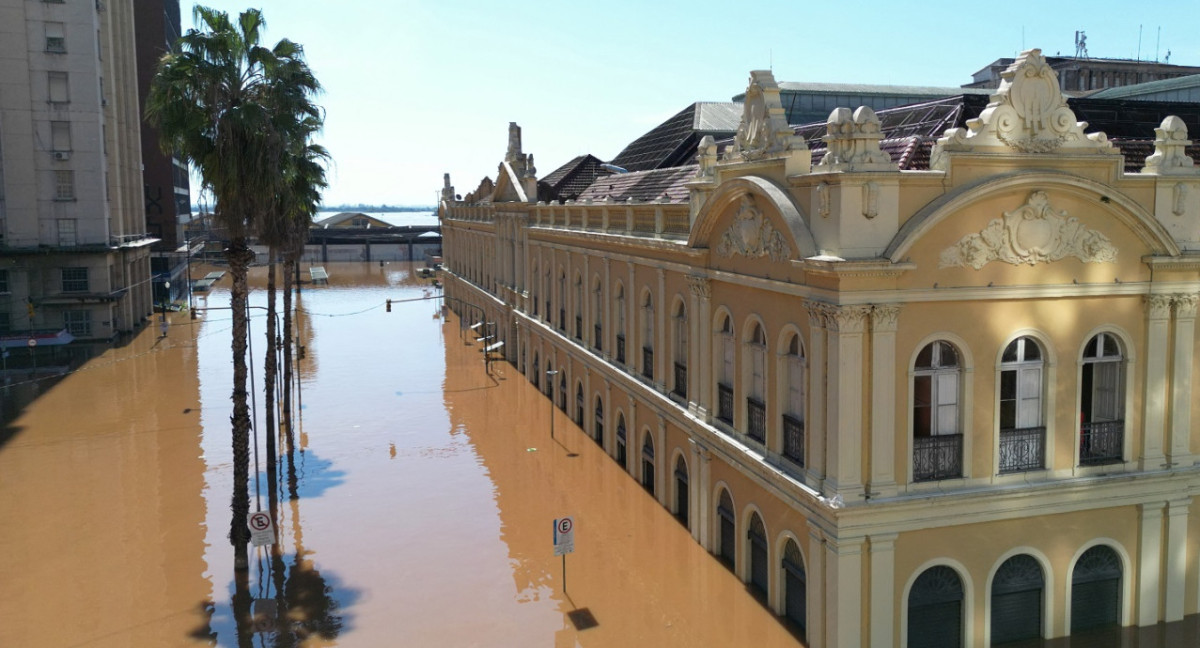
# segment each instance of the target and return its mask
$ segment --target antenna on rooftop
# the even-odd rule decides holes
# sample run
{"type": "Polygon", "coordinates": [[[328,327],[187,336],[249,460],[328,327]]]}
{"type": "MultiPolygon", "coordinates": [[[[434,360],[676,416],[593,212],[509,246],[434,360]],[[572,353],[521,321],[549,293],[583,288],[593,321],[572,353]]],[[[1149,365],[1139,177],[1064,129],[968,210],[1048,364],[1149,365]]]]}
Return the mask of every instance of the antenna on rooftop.
{"type": "Polygon", "coordinates": [[[1076,47],[1075,58],[1088,58],[1088,55],[1086,43],[1086,35],[1084,31],[1080,30],[1075,32],[1075,45],[1076,47]]]}
{"type": "Polygon", "coordinates": [[[1138,43],[1137,56],[1136,60],[1140,61],[1140,55],[1142,39],[1142,29],[1143,25],[1139,24],[1139,32],[1138,43]]]}
{"type": "Polygon", "coordinates": [[[1158,59],[1160,41],[1161,37],[1161,25],[1157,29],[1156,41],[1155,54],[1155,62],[1158,62],[1159,58],[1158,59]]]}

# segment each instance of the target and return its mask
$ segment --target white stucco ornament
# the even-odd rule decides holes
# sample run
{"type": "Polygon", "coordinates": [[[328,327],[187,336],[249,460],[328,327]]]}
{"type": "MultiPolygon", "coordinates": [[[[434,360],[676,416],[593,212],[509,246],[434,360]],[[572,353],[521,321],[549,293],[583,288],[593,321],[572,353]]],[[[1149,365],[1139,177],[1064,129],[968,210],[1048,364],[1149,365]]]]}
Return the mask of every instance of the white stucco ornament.
{"type": "Polygon", "coordinates": [[[791,254],[791,249],[780,232],[775,229],[756,206],[752,196],[744,195],[731,225],[723,235],[715,250],[718,255],[727,258],[736,254],[752,258],[766,256],[770,256],[772,260],[779,261],[787,259],[791,254]]]}
{"type": "Polygon", "coordinates": [[[880,143],[882,136],[880,121],[872,109],[866,106],[861,106],[852,112],[846,107],[834,108],[827,120],[827,133],[823,138],[827,145],[827,151],[817,166],[817,171],[897,171],[898,167],[887,153],[881,150],[880,143]]]}
{"type": "Polygon", "coordinates": [[[1103,133],[1084,134],[1087,122],[1079,122],[1059,88],[1057,74],[1047,63],[1038,48],[1024,51],[1002,74],[1002,83],[978,118],[967,121],[967,129],[948,129],[935,146],[932,156],[932,166],[944,168],[946,151],[1046,153],[1067,149],[1072,153],[1120,154],[1103,133]]]}
{"type": "Polygon", "coordinates": [[[1174,115],[1168,115],[1155,130],[1155,153],[1147,157],[1142,172],[1160,175],[1200,175],[1200,170],[1194,166],[1194,161],[1186,153],[1186,147],[1192,143],[1188,138],[1187,126],[1182,119],[1174,115]]]}
{"type": "Polygon", "coordinates": [[[780,90],[770,70],[756,70],[752,72],[743,103],[743,114],[732,145],[726,151],[724,159],[728,161],[751,160],[785,154],[794,150],[808,150],[802,137],[796,135],[787,121],[780,97],[780,90]]]}
{"type": "Polygon", "coordinates": [[[1067,216],[1066,211],[1056,211],[1050,206],[1047,193],[1035,190],[1030,196],[1026,204],[1013,211],[1004,213],[1003,218],[994,219],[980,233],[967,235],[954,245],[944,250],[940,257],[939,267],[971,267],[977,270],[996,259],[1015,265],[1052,262],[1068,257],[1074,257],[1086,263],[1111,263],[1116,261],[1117,251],[1102,233],[1088,229],[1076,218],[1067,216]]]}

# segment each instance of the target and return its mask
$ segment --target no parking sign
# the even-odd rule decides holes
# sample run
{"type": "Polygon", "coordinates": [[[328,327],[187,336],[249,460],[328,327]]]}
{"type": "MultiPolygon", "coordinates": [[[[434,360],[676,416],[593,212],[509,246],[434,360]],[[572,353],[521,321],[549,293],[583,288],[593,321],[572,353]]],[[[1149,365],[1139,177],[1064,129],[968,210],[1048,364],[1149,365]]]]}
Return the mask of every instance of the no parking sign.
{"type": "Polygon", "coordinates": [[[554,555],[558,556],[574,552],[574,526],[573,517],[569,516],[554,520],[554,555]]]}
{"type": "Polygon", "coordinates": [[[275,534],[272,521],[269,514],[263,511],[249,513],[247,523],[251,533],[251,544],[254,546],[261,546],[274,544],[275,540],[275,534]]]}

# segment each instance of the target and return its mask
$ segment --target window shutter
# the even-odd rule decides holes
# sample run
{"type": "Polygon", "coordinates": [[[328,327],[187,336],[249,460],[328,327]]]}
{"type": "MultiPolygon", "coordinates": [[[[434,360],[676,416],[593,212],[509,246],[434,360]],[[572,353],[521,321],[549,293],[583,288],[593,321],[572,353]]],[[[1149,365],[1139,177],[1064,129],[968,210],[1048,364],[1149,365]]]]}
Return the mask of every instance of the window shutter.
{"type": "Polygon", "coordinates": [[[1021,368],[1018,373],[1018,394],[1017,428],[1026,428],[1039,427],[1042,423],[1041,401],[1042,385],[1041,367],[1021,368]]]}
{"type": "Polygon", "coordinates": [[[1119,364],[1115,362],[1098,362],[1093,364],[1094,396],[1092,403],[1092,421],[1110,421],[1119,419],[1118,395],[1118,384],[1119,364]]]}
{"type": "Polygon", "coordinates": [[[958,373],[940,373],[936,376],[937,382],[936,394],[937,404],[937,435],[958,434],[958,373]]]}

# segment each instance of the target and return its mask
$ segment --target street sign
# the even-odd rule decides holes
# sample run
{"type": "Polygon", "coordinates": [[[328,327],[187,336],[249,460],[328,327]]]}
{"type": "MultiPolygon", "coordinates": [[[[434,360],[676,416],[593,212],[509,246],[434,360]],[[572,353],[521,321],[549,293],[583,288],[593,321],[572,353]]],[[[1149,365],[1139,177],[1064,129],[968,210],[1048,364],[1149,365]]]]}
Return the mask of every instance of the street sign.
{"type": "Polygon", "coordinates": [[[566,517],[554,520],[554,555],[558,556],[574,552],[574,528],[573,517],[566,517]]]}
{"type": "Polygon", "coordinates": [[[248,526],[251,532],[251,544],[254,546],[261,546],[274,544],[275,540],[275,533],[272,520],[267,512],[260,511],[248,514],[248,526]]]}
{"type": "Polygon", "coordinates": [[[36,338],[30,337],[27,342],[27,344],[29,348],[33,348],[37,346],[38,342],[37,342],[36,338]]]}

